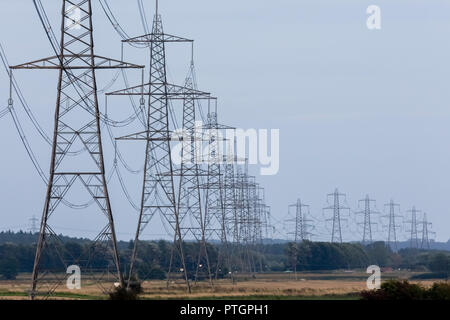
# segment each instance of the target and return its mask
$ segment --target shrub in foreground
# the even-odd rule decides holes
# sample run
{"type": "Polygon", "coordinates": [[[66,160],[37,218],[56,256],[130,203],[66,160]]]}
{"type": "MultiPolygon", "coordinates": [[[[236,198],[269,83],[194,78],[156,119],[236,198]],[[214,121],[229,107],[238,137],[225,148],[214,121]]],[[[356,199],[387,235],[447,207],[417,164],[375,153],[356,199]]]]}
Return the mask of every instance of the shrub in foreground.
{"type": "Polygon", "coordinates": [[[364,291],[360,294],[363,300],[450,300],[450,283],[435,283],[429,290],[417,284],[413,284],[405,280],[404,281],[394,280],[389,280],[391,281],[384,282],[379,290],[364,291]]]}
{"type": "Polygon", "coordinates": [[[450,300],[450,283],[445,282],[441,282],[439,283],[434,283],[432,287],[428,290],[428,298],[432,300],[450,300]]]}
{"type": "Polygon", "coordinates": [[[130,287],[129,289],[120,286],[115,288],[110,294],[109,292],[109,300],[138,300],[138,295],[142,292],[142,288],[140,284],[141,283],[133,283],[130,287]]]}

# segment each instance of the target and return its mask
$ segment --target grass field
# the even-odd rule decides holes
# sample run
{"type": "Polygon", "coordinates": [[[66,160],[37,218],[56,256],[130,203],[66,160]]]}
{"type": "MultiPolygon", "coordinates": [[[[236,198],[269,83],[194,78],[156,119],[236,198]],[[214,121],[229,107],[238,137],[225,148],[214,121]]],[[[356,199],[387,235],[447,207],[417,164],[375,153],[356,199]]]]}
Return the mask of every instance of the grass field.
{"type": "MultiPolygon", "coordinates": [[[[281,299],[312,300],[339,300],[358,299],[358,292],[366,289],[367,274],[359,271],[349,272],[342,272],[312,273],[299,273],[296,280],[293,273],[258,274],[254,277],[249,275],[239,275],[234,283],[229,280],[219,280],[215,282],[213,287],[207,282],[192,283],[192,293],[188,295],[184,283],[178,281],[170,283],[169,290],[165,281],[147,281],[143,283],[144,292],[140,299],[238,299],[251,300],[255,299],[262,300],[266,299],[277,300],[281,299]]],[[[107,299],[107,295],[102,292],[102,288],[92,281],[84,280],[82,284],[82,290],[70,290],[63,286],[58,287],[53,298],[58,299],[86,299],[90,300],[107,299]]],[[[29,282],[30,274],[21,274],[16,281],[0,281],[0,299],[28,299],[29,282]]],[[[382,279],[408,279],[416,273],[396,271],[382,274],[382,279]]],[[[413,281],[426,286],[432,285],[433,280],[413,281]]]]}

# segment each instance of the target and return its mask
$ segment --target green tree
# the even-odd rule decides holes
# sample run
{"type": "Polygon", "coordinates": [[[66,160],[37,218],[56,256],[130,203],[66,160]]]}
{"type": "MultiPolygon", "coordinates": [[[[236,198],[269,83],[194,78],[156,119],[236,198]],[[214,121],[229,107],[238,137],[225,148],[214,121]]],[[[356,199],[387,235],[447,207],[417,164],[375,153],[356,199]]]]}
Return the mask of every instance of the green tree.
{"type": "Polygon", "coordinates": [[[450,270],[450,256],[443,253],[439,253],[431,257],[428,267],[432,272],[441,273],[446,273],[448,274],[450,270]]]}
{"type": "Polygon", "coordinates": [[[17,259],[14,257],[10,256],[0,260],[0,274],[4,279],[9,280],[15,280],[18,274],[19,267],[19,263],[17,259]]]}

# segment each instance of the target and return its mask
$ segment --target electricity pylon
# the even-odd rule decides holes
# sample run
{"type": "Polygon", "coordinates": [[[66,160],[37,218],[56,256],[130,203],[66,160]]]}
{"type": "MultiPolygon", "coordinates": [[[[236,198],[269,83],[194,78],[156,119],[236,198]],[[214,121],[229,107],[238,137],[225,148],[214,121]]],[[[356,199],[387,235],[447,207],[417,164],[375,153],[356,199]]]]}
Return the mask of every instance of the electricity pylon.
{"type": "MultiPolygon", "coordinates": [[[[182,271],[186,282],[188,291],[191,291],[185,260],[183,246],[183,238],[180,226],[180,219],[175,191],[174,170],[171,155],[171,148],[172,134],[169,124],[169,100],[202,99],[210,99],[210,94],[181,86],[174,85],[167,82],[166,58],[165,49],[166,43],[180,43],[185,42],[192,43],[193,40],[167,34],[163,30],[162,18],[158,11],[158,2],[156,2],[156,11],[153,22],[152,33],[125,40],[124,43],[150,45],[150,82],[145,84],[109,93],[106,95],[125,96],[139,96],[148,99],[147,127],[145,131],[118,138],[118,140],[139,140],[146,141],[145,166],[140,211],[129,273],[130,279],[133,274],[141,235],[154,216],[158,213],[168,223],[173,231],[174,247],[180,258],[182,271]]],[[[171,275],[168,271],[168,280],[171,275]]]]}
{"type": "Polygon", "coordinates": [[[198,162],[199,158],[196,142],[203,139],[198,136],[196,124],[196,101],[195,96],[189,93],[190,90],[197,89],[194,60],[192,59],[188,75],[185,82],[185,87],[187,90],[187,97],[183,101],[183,131],[181,157],[181,167],[173,174],[180,177],[178,199],[178,209],[180,217],[180,223],[183,237],[189,233],[196,239],[199,244],[199,249],[195,277],[195,281],[197,282],[200,270],[206,270],[208,278],[212,286],[212,280],[211,267],[208,255],[204,221],[204,216],[201,198],[201,177],[207,177],[207,172],[201,169],[198,162]]]}
{"type": "Polygon", "coordinates": [[[205,205],[205,220],[204,225],[207,241],[214,238],[219,239],[221,244],[216,265],[216,280],[223,264],[232,272],[228,239],[226,221],[226,216],[224,198],[224,178],[222,165],[225,159],[221,150],[221,146],[223,139],[220,134],[220,131],[230,129],[229,127],[219,124],[217,116],[217,103],[214,111],[208,110],[207,121],[204,127],[208,141],[207,170],[207,182],[201,187],[205,189],[206,194],[205,205]]]}
{"type": "Polygon", "coordinates": [[[30,223],[31,224],[29,229],[32,234],[34,234],[38,232],[39,230],[38,226],[39,220],[36,216],[33,215],[32,218],[29,219],[30,223]]]}
{"type": "Polygon", "coordinates": [[[236,169],[236,160],[227,158],[224,167],[224,200],[225,220],[227,229],[227,233],[229,236],[229,240],[235,245],[240,242],[239,235],[239,217],[237,203],[237,198],[236,175],[235,171],[236,169]]]}
{"type": "Polygon", "coordinates": [[[427,215],[425,212],[423,215],[423,221],[419,222],[422,226],[422,232],[421,249],[430,249],[430,241],[429,236],[430,234],[434,234],[436,233],[429,230],[431,228],[432,224],[433,223],[428,222],[427,215]]]}
{"type": "Polygon", "coordinates": [[[376,223],[372,221],[372,217],[374,214],[378,214],[379,212],[373,209],[372,208],[372,203],[376,204],[375,203],[375,200],[371,200],[369,196],[370,195],[366,195],[365,199],[361,200],[359,200],[359,204],[363,203],[364,201],[364,210],[355,213],[364,215],[364,220],[362,224],[363,226],[363,234],[362,243],[364,244],[373,242],[372,225],[376,225],[376,223]]]}
{"type": "Polygon", "coordinates": [[[342,205],[341,198],[342,196],[345,200],[346,194],[339,193],[339,189],[335,189],[335,192],[327,195],[328,199],[333,196],[333,204],[329,206],[324,208],[323,210],[332,210],[333,214],[333,217],[329,219],[325,219],[328,221],[332,221],[332,230],[331,241],[332,243],[337,242],[342,243],[342,221],[346,220],[342,218],[343,211],[350,211],[350,208],[342,205]]]}
{"type": "Polygon", "coordinates": [[[263,240],[263,231],[269,228],[268,220],[269,216],[268,208],[264,202],[264,195],[262,195],[262,188],[257,184],[254,176],[249,176],[248,171],[248,162],[246,159],[244,169],[237,167],[236,181],[237,201],[237,219],[239,226],[239,240],[241,252],[243,270],[245,269],[252,273],[257,271],[257,267],[255,261],[255,253],[259,253],[259,257],[258,262],[260,271],[263,271],[262,257],[261,252],[263,240]],[[253,247],[254,251],[251,250],[253,247]]]}
{"type": "Polygon", "coordinates": [[[270,206],[266,205],[266,200],[265,189],[258,184],[258,195],[259,193],[257,207],[258,211],[258,215],[260,222],[260,231],[259,231],[261,239],[260,238],[261,243],[263,239],[267,240],[271,238],[271,233],[270,229],[271,223],[271,217],[270,210],[271,210],[270,206]]]}
{"type": "Polygon", "coordinates": [[[49,180],[34,263],[30,296],[33,299],[40,295],[50,296],[64,281],[69,275],[65,273],[68,265],[78,265],[83,274],[92,272],[94,277],[99,283],[106,282],[105,275],[107,270],[113,269],[120,284],[124,284],[120,269],[114,224],[105,176],[104,160],[100,127],[100,114],[97,94],[96,69],[139,68],[143,67],[94,55],[92,12],[91,0],[62,0],[61,40],[58,55],[12,67],[10,69],[47,69],[59,71],[57,99],[49,180]],[[86,261],[79,257],[72,257],[64,250],[64,246],[51,225],[53,216],[61,213],[57,208],[77,183],[81,184],[100,209],[105,220],[105,225],[99,232],[88,253],[90,259],[86,261]],[[46,253],[56,253],[62,263],[54,270],[48,270],[42,260],[46,253]],[[93,267],[91,258],[104,262],[93,267]],[[43,283],[42,292],[38,286],[43,283]]]}
{"type": "Polygon", "coordinates": [[[385,207],[389,206],[389,214],[383,216],[384,218],[388,218],[388,233],[387,242],[390,247],[394,249],[397,249],[397,231],[400,227],[401,226],[397,225],[396,219],[403,217],[400,215],[396,214],[396,209],[397,207],[399,211],[400,209],[400,205],[395,203],[392,199],[389,204],[385,204],[385,207]]]}
{"type": "Polygon", "coordinates": [[[251,177],[250,192],[250,206],[249,211],[250,225],[252,238],[252,244],[255,249],[255,251],[258,255],[258,259],[259,271],[262,272],[263,270],[262,249],[263,239],[263,227],[265,223],[264,219],[263,210],[262,199],[260,195],[260,192],[262,189],[256,181],[256,177],[251,177]]]}
{"type": "Polygon", "coordinates": [[[407,211],[410,215],[411,219],[406,221],[410,226],[409,233],[410,231],[410,247],[413,248],[419,248],[418,226],[417,214],[421,212],[419,209],[418,211],[415,206],[413,206],[412,209],[407,211]]]}
{"type": "Polygon", "coordinates": [[[288,233],[294,235],[294,239],[295,243],[298,243],[307,240],[309,240],[312,234],[309,230],[314,226],[308,223],[313,221],[306,218],[309,213],[309,205],[304,205],[299,198],[295,204],[289,206],[289,208],[295,208],[295,218],[287,221],[295,223],[295,231],[288,233]]]}
{"type": "MultiPolygon", "coordinates": [[[[245,248],[243,234],[243,224],[245,223],[243,216],[244,208],[242,195],[241,170],[240,165],[247,160],[237,157],[236,144],[236,136],[232,144],[227,141],[228,153],[224,158],[224,163],[223,168],[224,172],[223,185],[224,200],[225,226],[228,242],[233,244],[231,246],[232,251],[229,253],[232,260],[240,264],[240,269],[243,273],[247,270],[245,266],[245,248]]],[[[235,270],[238,267],[232,264],[232,266],[235,270]]]]}
{"type": "MultiPolygon", "coordinates": [[[[309,240],[312,234],[308,230],[313,227],[313,226],[308,223],[312,221],[307,219],[307,214],[309,214],[309,205],[306,205],[301,202],[301,199],[298,199],[296,203],[289,206],[288,210],[295,207],[295,219],[289,219],[288,222],[294,222],[295,226],[294,231],[288,233],[294,235],[294,243],[292,248],[294,251],[293,258],[293,262],[295,279],[297,280],[297,266],[299,249],[299,244],[305,240],[309,240]]],[[[287,213],[290,214],[290,212],[287,213]]]]}
{"type": "Polygon", "coordinates": [[[235,167],[235,180],[236,204],[236,218],[235,218],[237,225],[235,226],[238,236],[237,240],[238,246],[238,255],[241,262],[241,267],[242,273],[246,271],[252,273],[256,271],[254,261],[254,257],[250,250],[252,243],[252,226],[251,211],[250,190],[253,186],[248,175],[248,162],[246,159],[244,167],[243,169],[240,165],[235,167]]]}

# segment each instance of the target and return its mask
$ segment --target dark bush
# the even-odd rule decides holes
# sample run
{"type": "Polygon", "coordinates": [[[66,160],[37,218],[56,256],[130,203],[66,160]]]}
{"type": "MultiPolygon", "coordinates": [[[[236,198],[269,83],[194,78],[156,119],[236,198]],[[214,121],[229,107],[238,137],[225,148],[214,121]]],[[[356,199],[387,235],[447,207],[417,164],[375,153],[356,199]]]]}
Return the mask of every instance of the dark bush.
{"type": "Polygon", "coordinates": [[[438,253],[438,254],[433,255],[430,259],[428,266],[428,267],[432,272],[441,273],[445,273],[449,274],[450,272],[450,256],[446,254],[442,253],[438,253]]]}
{"type": "Polygon", "coordinates": [[[138,294],[133,290],[129,289],[119,286],[114,289],[110,294],[109,292],[109,300],[120,300],[124,301],[133,300],[138,300],[138,294]]]}
{"type": "Polygon", "coordinates": [[[137,295],[142,294],[143,292],[142,284],[139,280],[134,277],[130,277],[132,278],[126,282],[128,289],[137,295]]]}
{"type": "Polygon", "coordinates": [[[432,287],[428,290],[428,299],[435,300],[450,300],[450,283],[445,282],[441,282],[439,283],[434,283],[432,287]]]}
{"type": "Polygon", "coordinates": [[[380,290],[363,291],[361,294],[363,300],[422,300],[426,298],[426,290],[420,286],[416,284],[412,284],[407,281],[389,280],[389,281],[382,283],[380,290]]]}
{"type": "Polygon", "coordinates": [[[407,281],[390,280],[382,284],[379,290],[364,291],[360,293],[363,300],[450,300],[450,284],[445,282],[439,283],[435,283],[429,290],[417,284],[412,284],[407,281]]]}

